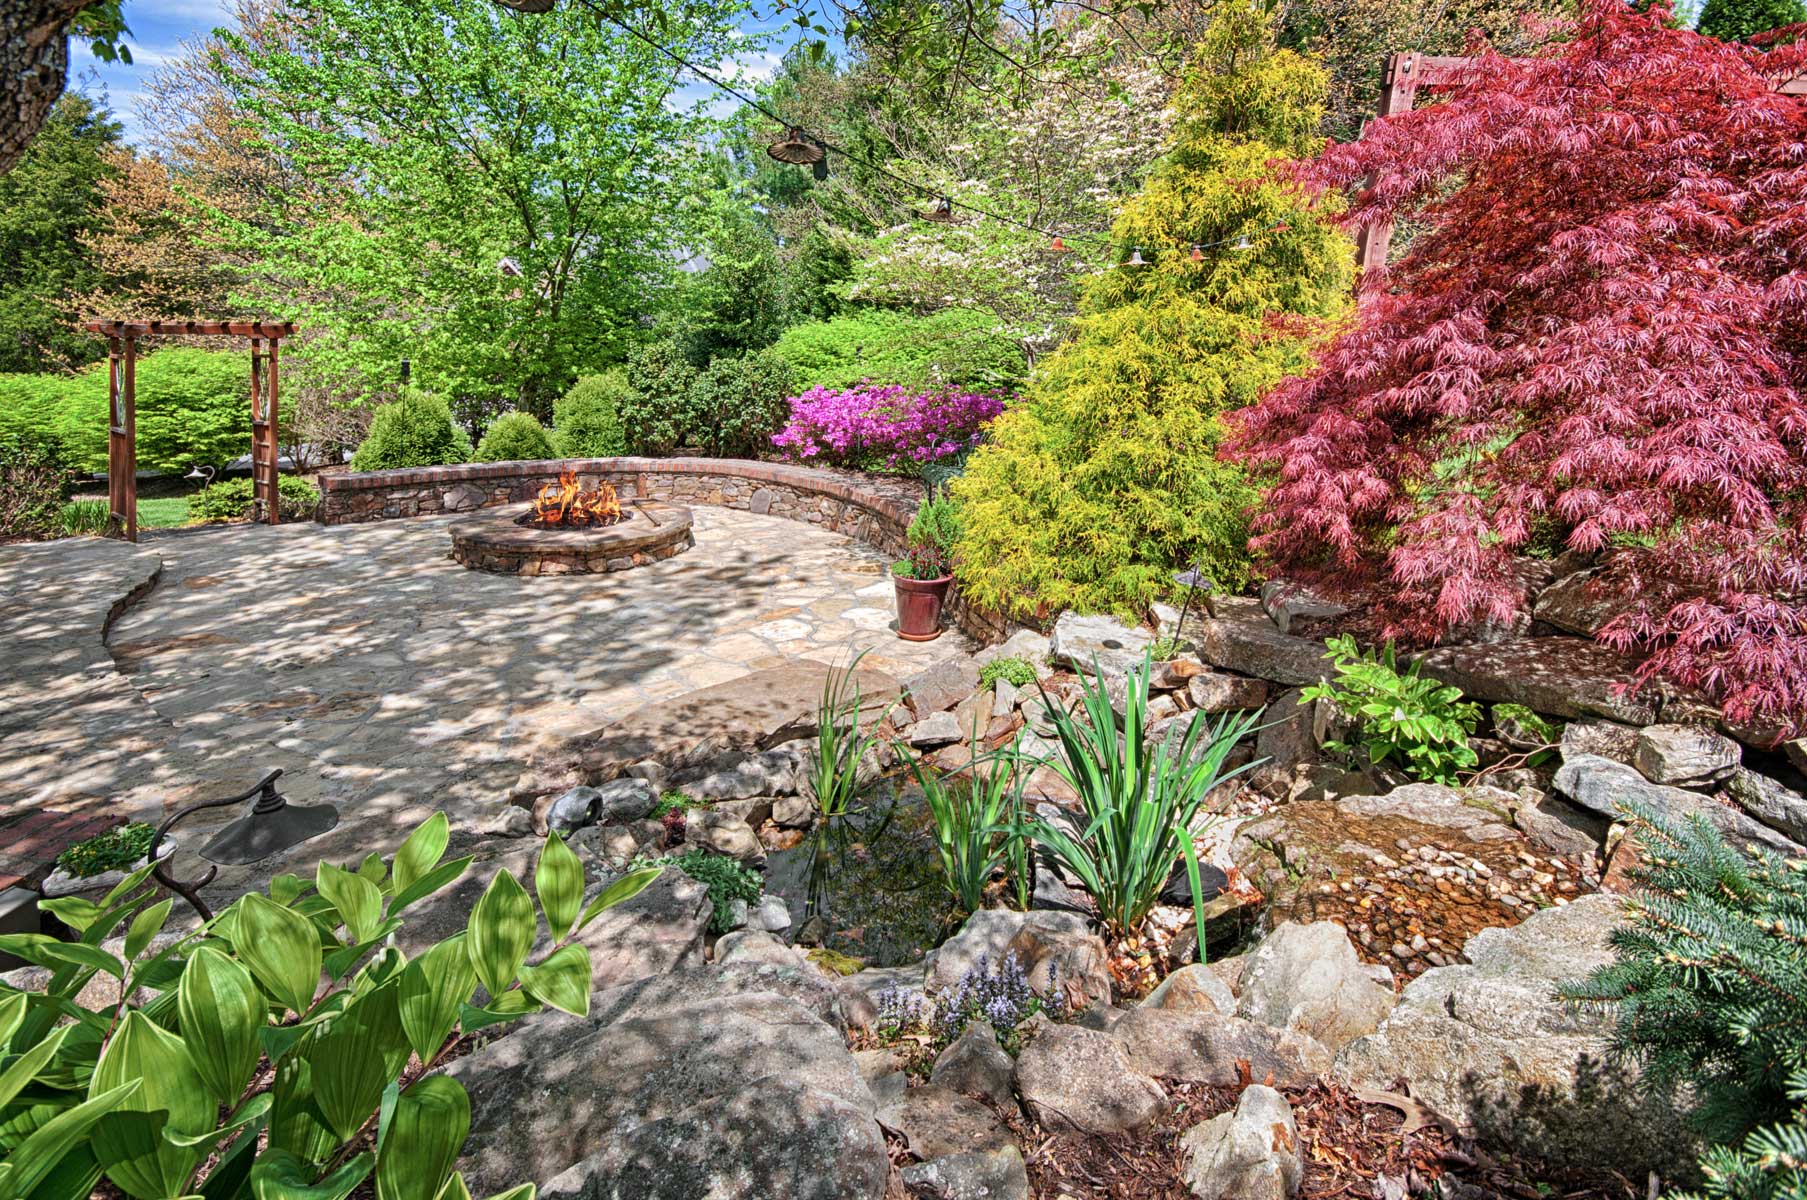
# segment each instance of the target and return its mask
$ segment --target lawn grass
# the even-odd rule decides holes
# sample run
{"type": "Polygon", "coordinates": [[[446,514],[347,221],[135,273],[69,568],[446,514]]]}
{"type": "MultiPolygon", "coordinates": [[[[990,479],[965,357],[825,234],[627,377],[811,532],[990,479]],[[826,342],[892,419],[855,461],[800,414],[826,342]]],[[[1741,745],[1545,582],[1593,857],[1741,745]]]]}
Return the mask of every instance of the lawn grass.
{"type": "Polygon", "coordinates": [[[138,500],[138,523],[140,528],[164,528],[184,525],[188,519],[189,501],[186,495],[173,496],[138,500]]]}

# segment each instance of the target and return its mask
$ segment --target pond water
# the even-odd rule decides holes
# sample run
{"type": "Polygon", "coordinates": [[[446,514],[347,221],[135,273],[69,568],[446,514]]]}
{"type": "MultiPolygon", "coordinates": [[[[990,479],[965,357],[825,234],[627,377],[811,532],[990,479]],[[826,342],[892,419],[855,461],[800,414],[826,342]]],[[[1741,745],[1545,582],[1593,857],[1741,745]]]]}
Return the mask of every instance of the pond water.
{"type": "Polygon", "coordinates": [[[896,781],[886,781],[862,797],[846,816],[821,820],[795,847],[769,853],[766,864],[766,892],[782,897],[791,908],[794,933],[826,924],[820,943],[830,949],[860,959],[867,966],[895,966],[917,961],[955,929],[959,914],[942,880],[930,814],[919,790],[896,781]]]}

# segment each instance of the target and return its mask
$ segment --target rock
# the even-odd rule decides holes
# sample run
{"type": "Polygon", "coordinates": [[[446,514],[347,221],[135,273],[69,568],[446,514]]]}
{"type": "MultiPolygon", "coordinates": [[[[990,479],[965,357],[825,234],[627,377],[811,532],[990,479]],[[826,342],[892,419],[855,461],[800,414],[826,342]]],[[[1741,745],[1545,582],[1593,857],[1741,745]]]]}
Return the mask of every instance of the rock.
{"type": "Polygon", "coordinates": [[[856,1066],[869,1085],[881,1078],[903,1072],[905,1059],[894,1048],[882,1047],[852,1051],[856,1066]]]}
{"type": "Polygon", "coordinates": [[[1242,675],[1267,680],[1289,687],[1306,687],[1332,675],[1332,669],[1324,657],[1324,646],[1317,640],[1282,634],[1256,600],[1242,597],[1217,597],[1214,602],[1217,615],[1201,617],[1199,624],[1198,653],[1203,662],[1242,675]]]}
{"type": "Polygon", "coordinates": [[[1511,929],[1489,928],[1469,940],[1464,951],[1470,963],[1431,969],[1406,986],[1399,1005],[1375,1033],[1346,1046],[1336,1061],[1335,1074],[1347,1084],[1390,1088],[1401,1078],[1412,1095],[1491,1147],[1509,1148],[1554,1168],[1611,1163],[1628,1177],[1692,1171],[1695,1148],[1675,1110],[1639,1086],[1629,1069],[1615,1064],[1610,1053],[1611,1013],[1595,1009],[1571,1009],[1556,996],[1555,986],[1613,960],[1606,936],[1620,919],[1620,900],[1594,894],[1535,914],[1511,929]]]}
{"type": "Polygon", "coordinates": [[[1573,721],[1564,726],[1561,742],[1561,755],[1564,761],[1583,755],[1593,755],[1628,764],[1633,761],[1636,749],[1638,730],[1633,727],[1608,721],[1573,721]]]}
{"type": "Polygon", "coordinates": [[[1633,599],[1621,586],[1616,587],[1602,580],[1600,569],[1575,571],[1555,581],[1540,594],[1532,609],[1532,618],[1579,637],[1592,638],[1615,616],[1630,606],[1633,599]]]}
{"type": "Polygon", "coordinates": [[[1555,796],[1542,796],[1533,802],[1522,803],[1514,810],[1513,821],[1532,843],[1549,852],[1567,856],[1578,856],[1599,851],[1609,823],[1599,815],[1579,808],[1555,796]]]}
{"type": "Polygon", "coordinates": [[[754,797],[790,795],[799,790],[800,756],[788,750],[769,750],[754,754],[732,754],[719,758],[702,768],[680,773],[674,777],[677,785],[690,795],[701,800],[742,800],[754,797]]]}
{"type": "Polygon", "coordinates": [[[1012,1144],[993,1151],[957,1154],[905,1167],[900,1171],[900,1178],[910,1196],[925,1200],[1029,1200],[1030,1194],[1026,1167],[1020,1150],[1012,1144]]]}
{"type": "Polygon", "coordinates": [[[905,682],[903,687],[910,710],[919,721],[931,714],[946,711],[978,689],[980,669],[974,660],[962,655],[937,661],[905,682]]]}
{"type": "Polygon", "coordinates": [[[772,821],[782,828],[807,828],[814,823],[818,811],[813,798],[801,795],[777,797],[773,800],[772,821]]]}
{"type": "Polygon", "coordinates": [[[1182,1177],[1197,1200],[1292,1200],[1302,1178],[1303,1166],[1298,1151],[1298,1132],[1290,1106],[1280,1093],[1259,1083],[1244,1089],[1234,1110],[1194,1126],[1180,1138],[1179,1151],[1182,1177]]]}
{"type": "Polygon", "coordinates": [[[1394,994],[1367,976],[1345,929],[1331,921],[1300,924],[1285,922],[1269,933],[1251,955],[1243,974],[1238,1015],[1264,1024],[1303,1031],[1334,1052],[1356,1038],[1373,1032],[1395,1004],[1394,994]]]}
{"type": "Polygon", "coordinates": [[[1047,1129],[1097,1134],[1132,1132],[1153,1124],[1165,1109],[1168,1096],[1155,1080],[1133,1068],[1122,1044],[1114,1035],[1069,1025],[1050,1024],[1040,1029],[1018,1057],[1015,1075],[1016,1088],[1034,1118],[1047,1129]]]}
{"type": "Polygon", "coordinates": [[[1301,584],[1281,579],[1267,581],[1260,589],[1260,605],[1281,634],[1290,634],[1292,622],[1299,619],[1328,619],[1343,616],[1349,611],[1347,606],[1340,604],[1301,584]]]}
{"type": "Polygon", "coordinates": [[[1023,629],[1015,632],[1003,642],[980,650],[974,659],[975,663],[982,666],[999,658],[1009,657],[1022,658],[1040,669],[1044,668],[1050,663],[1051,639],[1033,630],[1023,629]]]}
{"type": "Polygon", "coordinates": [[[783,1078],[763,1079],[730,1096],[700,1100],[671,1114],[638,1124],[618,1126],[598,1143],[593,1153],[539,1188],[540,1200],[768,1200],[775,1197],[796,1197],[800,1200],[882,1200],[890,1167],[882,1132],[867,1113],[837,1096],[783,1078]]]}
{"type": "Polygon", "coordinates": [[[954,1091],[932,1085],[909,1088],[898,1101],[878,1109],[877,1117],[880,1124],[904,1137],[912,1153],[926,1161],[954,1154],[993,1151],[1014,1144],[1011,1133],[991,1111],[973,1099],[954,1091]]]}
{"type": "Polygon", "coordinates": [[[1617,820],[1628,803],[1640,803],[1670,821],[1680,823],[1695,813],[1707,818],[1735,847],[1756,841],[1784,854],[1799,854],[1802,848],[1778,832],[1747,815],[1741,809],[1683,789],[1652,783],[1631,767],[1596,756],[1583,755],[1567,760],[1556,776],[1555,789],[1589,811],[1617,820]]]}
{"type": "Polygon", "coordinates": [[[934,712],[913,723],[907,730],[906,739],[911,747],[922,748],[937,747],[960,742],[963,735],[958,719],[953,712],[934,712]]]}
{"type": "Polygon", "coordinates": [[[956,1039],[936,1058],[930,1076],[930,1084],[977,1099],[987,1100],[1007,1110],[1015,1103],[1012,1085],[1014,1062],[1000,1046],[992,1026],[987,1021],[971,1021],[956,1039]]]}
{"type": "Polygon", "coordinates": [[[1279,1087],[1307,1086],[1330,1068],[1333,1056],[1328,1048],[1301,1031],[1271,1027],[1244,1019],[1193,1010],[1138,1007],[1126,1012],[1110,1031],[1123,1047],[1130,1067],[1144,1074],[1228,1085],[1240,1081],[1238,1062],[1246,1062],[1256,1080],[1272,1076],[1279,1087]]]}
{"type": "Polygon", "coordinates": [[[932,954],[926,984],[931,992],[951,986],[983,959],[987,969],[995,973],[1012,952],[1032,987],[1045,995],[1052,975],[1057,974],[1066,999],[1073,1007],[1082,1008],[1097,999],[1110,997],[1106,949],[1101,939],[1090,933],[1086,918],[1077,912],[1038,910],[1025,913],[1001,909],[983,909],[970,916],[960,931],[932,954]]]}
{"type": "Polygon", "coordinates": [[[1517,832],[1508,824],[1516,797],[1489,787],[1456,788],[1434,783],[1415,783],[1396,788],[1384,795],[1345,797],[1337,802],[1337,811],[1345,816],[1374,817],[1398,817],[1462,832],[1470,840],[1480,842],[1518,838],[1517,832]]]}
{"type": "Polygon", "coordinates": [[[744,963],[767,963],[794,964],[803,962],[801,955],[771,933],[757,929],[742,929],[725,934],[717,940],[714,949],[714,963],[723,966],[744,963]]]}
{"type": "Polygon", "coordinates": [[[533,813],[529,808],[505,802],[498,806],[477,825],[477,832],[486,836],[513,838],[522,838],[530,836],[534,833],[533,813]]]}
{"type": "Polygon", "coordinates": [[[1007,679],[998,678],[993,683],[992,703],[990,711],[993,717],[1005,717],[1014,712],[1019,700],[1021,690],[1007,679]]]}
{"type": "Polygon", "coordinates": [[[1083,674],[1097,673],[1106,679],[1123,678],[1131,671],[1140,667],[1154,639],[1146,630],[1130,627],[1108,616],[1084,615],[1069,611],[1057,618],[1051,642],[1051,655],[1055,663],[1083,674]]]}
{"type": "MultiPolygon", "coordinates": [[[[704,943],[712,910],[705,886],[676,869],[667,869],[655,882],[633,898],[606,910],[576,935],[576,940],[589,948],[593,988],[600,989],[622,985],[641,978],[702,965],[704,943]]],[[[600,880],[585,891],[586,905],[606,885],[600,880]]]]}
{"type": "Polygon", "coordinates": [[[710,850],[738,860],[762,860],[764,855],[763,847],[751,826],[743,819],[731,813],[701,808],[691,810],[686,816],[685,839],[688,844],[710,850]]]}
{"type": "Polygon", "coordinates": [[[1271,767],[1288,768],[1295,763],[1314,760],[1318,757],[1318,746],[1313,734],[1313,704],[1303,699],[1301,689],[1295,688],[1281,693],[1273,699],[1264,718],[1263,727],[1257,735],[1256,754],[1271,767]]]}
{"type": "Polygon", "coordinates": [[[1738,766],[1726,783],[1725,792],[1746,812],[1762,823],[1796,841],[1807,844],[1807,796],[1770,776],[1738,766]]]}
{"type": "Polygon", "coordinates": [[[791,916],[785,901],[778,896],[768,894],[761,898],[749,917],[748,924],[755,929],[768,932],[776,932],[788,929],[791,923],[791,916]]]}
{"type": "Polygon", "coordinates": [[[596,788],[597,798],[596,806],[598,819],[606,823],[626,823],[645,818],[656,805],[657,799],[652,784],[643,778],[629,777],[615,780],[596,788]]]}
{"type": "Polygon", "coordinates": [[[1653,783],[1683,786],[1706,787],[1725,779],[1740,765],[1742,753],[1737,742],[1705,728],[1680,725],[1652,725],[1638,733],[1632,764],[1653,783]]]}
{"type": "Polygon", "coordinates": [[[1210,669],[1192,658],[1178,658],[1154,663],[1150,683],[1151,689],[1163,691],[1176,691],[1185,689],[1193,678],[1214,674],[1210,669]]]}
{"type": "Polygon", "coordinates": [[[545,809],[542,821],[535,823],[551,830],[565,835],[597,821],[597,805],[601,795],[597,789],[585,786],[576,786],[552,799],[545,809]]]}
{"type": "Polygon", "coordinates": [[[1111,997],[1112,985],[1107,948],[1101,938],[1090,934],[1076,935],[1030,922],[1021,928],[1007,946],[1006,951],[1022,967],[1031,990],[1074,1012],[1111,997]]]}
{"type": "Polygon", "coordinates": [[[1269,687],[1265,681],[1216,672],[1210,672],[1193,676],[1185,682],[1188,698],[1193,708],[1208,714],[1237,710],[1259,708],[1267,702],[1269,687]]]}
{"type": "Polygon", "coordinates": [[[775,993],[750,992],[698,1001],[617,1005],[587,1019],[534,1020],[450,1065],[445,1072],[463,1085],[472,1099],[471,1131],[458,1165],[475,1194],[490,1194],[524,1181],[548,1181],[578,1162],[610,1152],[612,1140],[700,1105],[716,1112],[731,1107],[733,1098],[765,1081],[837,1101],[837,1125],[853,1124],[850,1113],[871,1116],[874,1101],[836,1029],[793,1000],[775,993]]]}
{"type": "Polygon", "coordinates": [[[1228,985],[1208,965],[1193,963],[1172,972],[1142,1001],[1142,1008],[1197,1011],[1227,1016],[1236,1014],[1237,1001],[1228,985]]]}
{"type": "Polygon", "coordinates": [[[1518,703],[1539,713],[1566,718],[1602,717],[1642,727],[1659,719],[1655,699],[1646,693],[1632,694],[1628,689],[1635,681],[1636,662],[1596,642],[1570,637],[1526,637],[1498,643],[1440,647],[1419,656],[1423,674],[1460,688],[1469,698],[1494,703],[1518,703]]]}

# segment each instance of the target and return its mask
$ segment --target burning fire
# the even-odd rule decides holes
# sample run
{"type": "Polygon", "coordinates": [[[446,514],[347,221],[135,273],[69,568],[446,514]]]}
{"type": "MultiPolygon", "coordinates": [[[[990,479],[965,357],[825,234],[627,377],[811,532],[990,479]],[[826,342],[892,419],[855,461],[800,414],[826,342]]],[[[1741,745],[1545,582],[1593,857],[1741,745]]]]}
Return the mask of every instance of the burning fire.
{"type": "Polygon", "coordinates": [[[607,484],[600,484],[590,492],[582,490],[575,471],[562,471],[557,483],[549,483],[541,488],[528,519],[528,523],[542,526],[571,528],[615,524],[624,518],[615,489],[607,484]]]}

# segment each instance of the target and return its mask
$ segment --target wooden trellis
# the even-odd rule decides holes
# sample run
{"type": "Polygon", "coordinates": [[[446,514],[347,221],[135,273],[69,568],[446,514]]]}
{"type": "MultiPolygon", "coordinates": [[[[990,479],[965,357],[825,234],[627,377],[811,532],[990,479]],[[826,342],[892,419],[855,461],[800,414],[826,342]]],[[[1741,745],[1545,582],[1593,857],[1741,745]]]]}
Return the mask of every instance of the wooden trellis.
{"type": "Polygon", "coordinates": [[[258,321],[95,321],[86,323],[86,330],[107,337],[109,344],[109,507],[114,528],[130,541],[137,541],[135,375],[138,341],[151,336],[201,335],[249,337],[251,346],[250,399],[251,404],[253,492],[257,520],[278,524],[280,515],[278,480],[278,389],[280,340],[294,333],[293,323],[258,321]]]}

